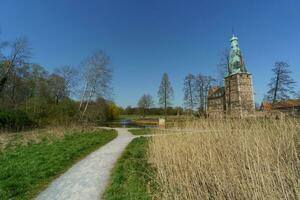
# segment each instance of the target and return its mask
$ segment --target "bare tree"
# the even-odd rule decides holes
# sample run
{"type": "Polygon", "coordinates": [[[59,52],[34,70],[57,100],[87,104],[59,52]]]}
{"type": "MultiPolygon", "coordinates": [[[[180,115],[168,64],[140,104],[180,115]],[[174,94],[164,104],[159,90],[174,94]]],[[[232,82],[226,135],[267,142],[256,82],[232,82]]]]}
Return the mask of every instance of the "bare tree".
{"type": "Polygon", "coordinates": [[[68,91],[67,93],[66,83],[64,78],[57,74],[51,74],[48,81],[49,88],[51,99],[53,99],[55,104],[57,104],[61,101],[68,97],[68,91]]]}
{"type": "Polygon", "coordinates": [[[68,96],[75,93],[74,89],[78,84],[78,73],[77,69],[68,65],[64,65],[66,66],[63,66],[54,70],[54,74],[56,74],[63,78],[64,82],[65,91],[68,96]]]}
{"type": "Polygon", "coordinates": [[[81,117],[83,117],[91,101],[96,99],[100,97],[108,97],[111,91],[110,85],[112,77],[112,69],[109,67],[110,61],[109,57],[105,53],[104,51],[98,51],[86,59],[83,64],[84,72],[84,83],[79,109],[81,112],[81,117]]]}
{"type": "Polygon", "coordinates": [[[267,98],[269,101],[276,102],[276,101],[281,99],[281,100],[290,98],[291,95],[295,94],[294,88],[295,86],[295,82],[290,75],[292,73],[289,69],[289,64],[285,62],[281,61],[277,62],[276,62],[272,70],[272,71],[274,75],[271,79],[269,84],[268,85],[270,89],[267,93],[267,98]]]}
{"type": "Polygon", "coordinates": [[[296,98],[300,99],[300,92],[299,90],[295,96],[296,98]]]}
{"type": "Polygon", "coordinates": [[[18,38],[20,39],[16,39],[11,45],[9,45],[11,48],[11,53],[7,56],[2,55],[2,61],[0,66],[2,69],[1,68],[0,85],[0,93],[1,93],[9,77],[9,75],[13,70],[16,67],[22,66],[22,65],[26,63],[26,62],[30,56],[31,52],[27,41],[26,38],[18,38]]]}
{"type": "Polygon", "coordinates": [[[218,65],[217,66],[218,75],[217,80],[219,85],[223,86],[224,84],[224,76],[225,78],[228,74],[229,68],[229,63],[230,49],[226,48],[222,51],[220,61],[218,65]]]}
{"type": "Polygon", "coordinates": [[[159,100],[159,104],[164,108],[164,112],[165,118],[167,115],[167,107],[171,105],[171,103],[173,96],[173,90],[167,74],[168,73],[164,73],[161,81],[158,93],[159,100]]]}
{"type": "Polygon", "coordinates": [[[187,108],[191,111],[194,109],[195,103],[195,76],[191,74],[188,74],[184,79],[184,85],[183,89],[184,95],[184,103],[187,108]]]}
{"type": "Polygon", "coordinates": [[[152,96],[148,94],[144,94],[139,100],[138,102],[138,106],[140,109],[142,113],[142,116],[145,117],[146,110],[150,108],[154,105],[154,102],[152,96]]]}
{"type": "Polygon", "coordinates": [[[4,54],[2,53],[2,49],[3,49],[9,45],[9,43],[5,41],[4,42],[0,42],[0,63],[2,63],[5,58],[4,54]]]}
{"type": "Polygon", "coordinates": [[[195,97],[198,108],[200,112],[206,112],[207,108],[207,104],[208,92],[209,90],[216,81],[215,79],[210,76],[206,76],[201,74],[199,74],[196,76],[195,87],[195,97]]]}

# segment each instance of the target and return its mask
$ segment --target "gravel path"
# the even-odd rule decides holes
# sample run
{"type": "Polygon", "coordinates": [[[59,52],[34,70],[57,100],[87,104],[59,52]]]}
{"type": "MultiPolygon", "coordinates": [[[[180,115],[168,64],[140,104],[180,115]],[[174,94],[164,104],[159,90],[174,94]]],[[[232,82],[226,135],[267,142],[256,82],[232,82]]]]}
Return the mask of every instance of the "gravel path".
{"type": "Polygon", "coordinates": [[[115,128],[118,132],[118,136],[114,140],[103,146],[73,166],[66,172],[58,178],[51,183],[48,188],[37,196],[36,200],[99,200],[104,191],[107,184],[109,180],[111,170],[125,148],[135,136],[128,132],[128,129],[122,128],[115,128]]]}

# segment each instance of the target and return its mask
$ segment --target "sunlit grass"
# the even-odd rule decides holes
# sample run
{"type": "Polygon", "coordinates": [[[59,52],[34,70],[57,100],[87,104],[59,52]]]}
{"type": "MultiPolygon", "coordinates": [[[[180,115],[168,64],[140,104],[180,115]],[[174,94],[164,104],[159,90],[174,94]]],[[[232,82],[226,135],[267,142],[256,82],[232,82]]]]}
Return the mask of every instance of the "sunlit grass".
{"type": "Polygon", "coordinates": [[[78,160],[116,137],[117,133],[111,130],[97,130],[99,131],[67,133],[64,135],[57,134],[54,136],[50,134],[46,137],[36,136],[37,140],[28,141],[24,144],[21,142],[6,146],[0,153],[0,199],[30,199],[42,189],[54,178],[63,172],[78,160]],[[41,141],[39,137],[43,138],[41,141]]]}
{"type": "Polygon", "coordinates": [[[136,138],[130,143],[112,171],[111,182],[107,188],[105,193],[103,197],[106,200],[148,200],[152,199],[151,195],[149,192],[149,187],[155,188],[151,181],[154,174],[153,168],[148,164],[147,153],[148,139],[141,137],[143,138],[136,138]]]}
{"type": "Polygon", "coordinates": [[[130,132],[134,135],[148,135],[154,133],[150,130],[152,129],[146,128],[141,128],[137,129],[129,129],[129,133],[130,132]]]}
{"type": "Polygon", "coordinates": [[[161,195],[158,199],[186,200],[195,199],[300,199],[300,163],[299,159],[300,147],[300,126],[298,121],[288,119],[284,120],[265,120],[261,119],[241,120],[217,120],[209,119],[207,120],[198,120],[187,122],[183,128],[190,131],[181,131],[182,134],[166,135],[161,135],[156,137],[152,137],[149,142],[149,160],[157,170],[156,178],[162,191],[161,195]]]}

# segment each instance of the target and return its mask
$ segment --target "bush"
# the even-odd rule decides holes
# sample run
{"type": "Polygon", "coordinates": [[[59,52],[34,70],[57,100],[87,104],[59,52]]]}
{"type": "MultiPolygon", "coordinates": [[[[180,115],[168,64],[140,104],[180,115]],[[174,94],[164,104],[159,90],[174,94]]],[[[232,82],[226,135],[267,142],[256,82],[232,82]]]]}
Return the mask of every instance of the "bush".
{"type": "Polygon", "coordinates": [[[47,120],[46,118],[47,123],[54,124],[67,125],[71,123],[74,123],[77,119],[78,114],[78,110],[77,105],[75,101],[69,99],[65,99],[57,104],[52,106],[48,115],[47,120]]]}
{"type": "Polygon", "coordinates": [[[108,120],[114,120],[119,118],[120,114],[120,108],[115,104],[111,102],[109,102],[108,105],[108,111],[107,116],[108,114],[108,120]]]}
{"type": "Polygon", "coordinates": [[[29,117],[30,119],[34,121],[40,126],[47,124],[48,117],[49,113],[49,107],[50,105],[46,98],[40,97],[36,97],[38,98],[31,98],[27,100],[25,105],[23,107],[19,108],[26,113],[29,117]]]}
{"type": "Polygon", "coordinates": [[[5,130],[20,131],[27,128],[33,127],[35,124],[28,116],[25,112],[18,110],[10,110],[6,111],[4,110],[0,110],[0,129],[5,130]]]}

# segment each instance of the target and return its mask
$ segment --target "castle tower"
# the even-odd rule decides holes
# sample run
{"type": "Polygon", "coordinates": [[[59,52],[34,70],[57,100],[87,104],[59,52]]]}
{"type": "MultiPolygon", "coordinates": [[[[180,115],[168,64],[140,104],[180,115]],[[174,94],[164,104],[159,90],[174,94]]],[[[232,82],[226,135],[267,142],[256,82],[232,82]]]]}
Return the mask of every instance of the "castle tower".
{"type": "Polygon", "coordinates": [[[245,65],[238,43],[238,38],[234,36],[230,39],[231,45],[230,53],[229,57],[228,74],[225,78],[225,106],[226,114],[236,117],[240,117],[242,118],[254,113],[255,108],[254,101],[253,93],[252,76],[251,74],[247,72],[245,65]]]}

